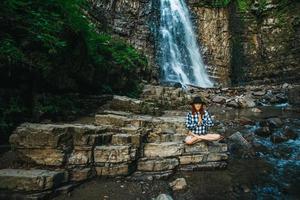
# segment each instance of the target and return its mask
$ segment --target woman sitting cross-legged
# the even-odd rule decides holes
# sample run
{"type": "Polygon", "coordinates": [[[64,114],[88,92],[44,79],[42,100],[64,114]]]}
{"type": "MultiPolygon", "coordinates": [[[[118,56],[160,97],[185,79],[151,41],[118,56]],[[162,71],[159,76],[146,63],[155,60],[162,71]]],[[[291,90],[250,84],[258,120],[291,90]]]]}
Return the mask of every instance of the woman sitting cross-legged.
{"type": "Polygon", "coordinates": [[[191,104],[192,108],[192,111],[188,112],[186,116],[185,124],[187,129],[189,129],[188,134],[188,135],[185,139],[185,143],[188,144],[193,144],[202,140],[211,141],[219,140],[224,139],[222,138],[224,137],[219,134],[207,133],[208,131],[208,127],[212,127],[214,124],[212,119],[210,115],[207,110],[204,109],[204,106],[206,106],[206,102],[202,100],[202,98],[198,96],[196,96],[191,104]]]}

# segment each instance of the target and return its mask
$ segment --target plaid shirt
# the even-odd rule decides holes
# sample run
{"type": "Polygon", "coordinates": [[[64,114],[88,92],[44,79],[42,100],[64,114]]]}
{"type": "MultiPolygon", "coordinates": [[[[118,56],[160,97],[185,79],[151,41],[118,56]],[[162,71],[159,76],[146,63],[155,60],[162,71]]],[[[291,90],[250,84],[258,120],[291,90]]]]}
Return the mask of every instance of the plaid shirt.
{"type": "Polygon", "coordinates": [[[202,134],[206,134],[208,130],[208,127],[212,127],[214,124],[211,117],[207,111],[205,110],[204,116],[202,116],[202,122],[199,126],[198,123],[198,117],[200,114],[199,112],[195,112],[197,113],[193,116],[191,111],[186,115],[186,119],[185,122],[186,128],[187,128],[195,134],[199,134],[198,135],[202,134]]]}

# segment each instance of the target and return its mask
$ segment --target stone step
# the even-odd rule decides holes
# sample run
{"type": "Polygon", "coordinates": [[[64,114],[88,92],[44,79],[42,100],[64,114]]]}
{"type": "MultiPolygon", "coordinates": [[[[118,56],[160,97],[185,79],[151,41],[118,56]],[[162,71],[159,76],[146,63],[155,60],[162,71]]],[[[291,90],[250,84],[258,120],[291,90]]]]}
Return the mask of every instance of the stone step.
{"type": "Polygon", "coordinates": [[[66,175],[64,171],[55,171],[36,169],[24,170],[26,169],[1,169],[0,172],[0,189],[18,191],[42,191],[51,189],[56,188],[62,184],[67,181],[66,175]]]}
{"type": "Polygon", "coordinates": [[[141,145],[140,136],[141,130],[136,127],[121,127],[117,128],[109,125],[105,126],[99,126],[79,124],[46,124],[24,123],[18,127],[10,137],[10,142],[14,150],[18,154],[22,161],[27,162],[34,163],[38,165],[54,166],[73,165],[86,165],[92,163],[93,159],[92,155],[93,149],[96,145],[107,145],[112,143],[115,144],[124,144],[124,138],[129,138],[128,144],[131,144],[137,148],[141,145]]]}
{"type": "Polygon", "coordinates": [[[161,143],[146,143],[144,146],[143,152],[143,156],[148,158],[167,157],[175,157],[189,155],[201,154],[206,155],[210,153],[226,153],[228,150],[227,144],[223,143],[213,142],[199,142],[195,144],[189,145],[182,142],[163,142],[161,143]]]}
{"type": "Polygon", "coordinates": [[[103,110],[112,109],[110,110],[129,112],[139,114],[154,114],[152,115],[160,114],[160,109],[153,103],[148,102],[138,99],[131,98],[126,96],[113,95],[112,98],[112,99],[102,106],[101,107],[99,112],[102,112],[103,110]]]}
{"type": "Polygon", "coordinates": [[[153,132],[149,131],[151,132],[147,135],[147,141],[150,143],[154,143],[171,142],[183,142],[187,135],[185,134],[181,134],[177,133],[173,134],[163,133],[157,133],[153,132]]]}
{"type": "Polygon", "coordinates": [[[142,171],[163,171],[172,170],[176,168],[179,164],[179,162],[177,158],[161,158],[155,159],[141,158],[139,160],[138,159],[137,170],[142,171]]]}
{"type": "Polygon", "coordinates": [[[138,150],[131,145],[104,145],[102,146],[96,146],[94,150],[94,160],[95,164],[110,163],[121,163],[133,161],[136,159],[137,151],[138,150]]]}
{"type": "Polygon", "coordinates": [[[112,145],[96,146],[94,150],[94,163],[96,172],[98,176],[108,176],[127,175],[131,174],[136,168],[137,150],[133,145],[127,144],[129,145],[112,145]]]}
{"type": "Polygon", "coordinates": [[[143,156],[148,158],[165,157],[175,157],[183,154],[184,152],[184,145],[183,143],[173,142],[164,142],[162,143],[146,143],[144,146],[143,152],[143,156]]]}
{"type": "Polygon", "coordinates": [[[100,166],[99,165],[95,166],[95,171],[96,169],[97,176],[124,176],[132,174],[136,169],[136,163],[134,162],[128,162],[126,163],[106,163],[100,166]]]}
{"type": "Polygon", "coordinates": [[[99,126],[79,124],[47,124],[27,123],[23,123],[18,127],[10,137],[10,142],[14,147],[19,148],[50,148],[63,149],[71,145],[75,146],[86,145],[94,145],[106,133],[113,132],[121,132],[121,129],[116,128],[111,126],[99,126]]]}
{"type": "Polygon", "coordinates": [[[179,166],[178,170],[183,171],[191,171],[208,170],[219,169],[223,169],[227,167],[227,162],[225,161],[218,161],[214,162],[206,162],[193,164],[181,165],[179,166]]]}
{"type": "Polygon", "coordinates": [[[98,125],[103,126],[112,125],[118,127],[134,127],[149,128],[161,130],[168,129],[172,129],[179,133],[182,132],[186,132],[186,130],[184,124],[184,116],[180,116],[166,117],[168,116],[155,117],[148,115],[134,115],[124,116],[113,114],[99,114],[95,115],[95,124],[98,125]]]}
{"type": "Polygon", "coordinates": [[[158,179],[156,180],[166,179],[170,178],[173,173],[174,175],[175,171],[176,170],[166,170],[164,171],[136,171],[129,176],[128,175],[127,179],[135,181],[140,181],[158,179]]]}
{"type": "Polygon", "coordinates": [[[111,144],[114,145],[121,145],[132,144],[134,147],[139,148],[141,144],[141,137],[142,139],[141,135],[135,134],[134,135],[128,134],[116,134],[112,135],[112,137],[111,144]]]}

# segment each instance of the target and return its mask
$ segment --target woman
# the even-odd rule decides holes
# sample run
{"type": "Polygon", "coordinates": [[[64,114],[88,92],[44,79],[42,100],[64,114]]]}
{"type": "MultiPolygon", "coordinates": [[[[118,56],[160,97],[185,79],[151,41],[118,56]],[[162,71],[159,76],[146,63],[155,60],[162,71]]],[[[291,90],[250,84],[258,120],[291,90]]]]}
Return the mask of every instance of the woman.
{"type": "Polygon", "coordinates": [[[224,139],[222,135],[218,134],[207,133],[208,129],[208,127],[212,127],[214,124],[209,113],[204,109],[204,105],[207,103],[200,98],[202,97],[196,96],[191,104],[192,106],[192,111],[187,113],[185,124],[187,129],[189,129],[188,135],[185,139],[185,143],[188,144],[193,144],[200,141],[204,140],[211,141],[224,139]]]}

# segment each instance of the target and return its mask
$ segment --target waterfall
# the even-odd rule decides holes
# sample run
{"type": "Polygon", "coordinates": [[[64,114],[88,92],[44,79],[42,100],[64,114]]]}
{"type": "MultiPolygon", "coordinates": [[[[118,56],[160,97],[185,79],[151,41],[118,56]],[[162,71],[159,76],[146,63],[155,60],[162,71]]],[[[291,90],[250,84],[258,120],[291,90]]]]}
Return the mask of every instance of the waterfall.
{"type": "Polygon", "coordinates": [[[180,82],[183,86],[190,84],[206,88],[209,87],[213,87],[213,82],[209,78],[206,72],[205,67],[197,43],[195,34],[193,30],[192,23],[190,19],[189,12],[185,0],[160,0],[160,15],[159,42],[159,61],[162,71],[162,80],[168,82],[180,82]]]}

